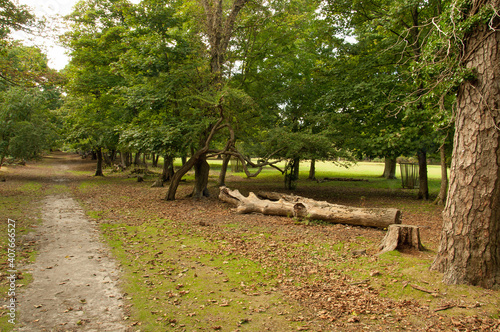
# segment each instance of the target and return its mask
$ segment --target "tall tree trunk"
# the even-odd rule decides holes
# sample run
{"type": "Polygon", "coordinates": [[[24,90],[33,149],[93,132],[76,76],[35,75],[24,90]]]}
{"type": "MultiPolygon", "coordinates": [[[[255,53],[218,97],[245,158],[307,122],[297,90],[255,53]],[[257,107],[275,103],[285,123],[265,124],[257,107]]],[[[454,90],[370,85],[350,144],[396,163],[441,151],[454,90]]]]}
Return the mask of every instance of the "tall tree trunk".
{"type": "Polygon", "coordinates": [[[441,180],[440,191],[438,196],[434,202],[436,204],[444,205],[446,201],[448,186],[449,182],[448,180],[448,176],[446,158],[446,151],[445,144],[443,144],[440,148],[440,154],[441,176],[441,180]]]}
{"type": "Polygon", "coordinates": [[[195,174],[195,183],[192,195],[193,198],[200,198],[209,196],[209,192],[207,187],[208,183],[208,179],[210,167],[205,157],[205,155],[197,160],[194,166],[195,174]]]}
{"type": "Polygon", "coordinates": [[[396,166],[397,166],[396,162],[396,158],[386,157],[385,158],[385,163],[384,172],[382,176],[383,178],[388,179],[396,179],[396,166]]]}
{"type": "Polygon", "coordinates": [[[154,153],[152,155],[152,167],[158,167],[158,155],[154,153]]]}
{"type": "Polygon", "coordinates": [[[231,158],[231,155],[224,155],[220,173],[219,175],[218,184],[219,187],[225,186],[225,180],[229,163],[231,158]]]}
{"type": "Polygon", "coordinates": [[[121,151],[120,153],[121,163],[123,167],[127,167],[127,163],[128,159],[127,161],[128,158],[125,152],[121,151]]]}
{"type": "Polygon", "coordinates": [[[296,181],[298,180],[299,176],[299,169],[300,159],[298,158],[294,158],[288,162],[288,165],[286,166],[285,175],[285,188],[289,190],[293,190],[296,189],[296,181]]]}
{"type": "Polygon", "coordinates": [[[103,165],[103,160],[102,149],[99,147],[97,150],[96,152],[95,150],[97,162],[95,176],[104,176],[102,167],[103,165]]]}
{"type": "Polygon", "coordinates": [[[112,165],[111,160],[109,153],[102,153],[103,159],[106,166],[110,166],[112,165]]]}
{"type": "MultiPolygon", "coordinates": [[[[444,221],[440,245],[432,269],[444,272],[444,282],[451,284],[470,284],[490,288],[500,286],[500,101],[500,20],[498,16],[489,22],[495,30],[486,24],[478,23],[464,40],[465,67],[473,70],[476,74],[475,80],[462,83],[458,91],[453,154],[450,175],[450,183],[447,201],[443,216],[444,221]]],[[[471,7],[479,10],[483,7],[500,8],[500,0],[474,0],[471,7]]]]}
{"type": "Polygon", "coordinates": [[[140,160],[141,152],[137,152],[135,155],[134,162],[134,166],[136,166],[140,165],[140,160]]]}
{"type": "Polygon", "coordinates": [[[162,173],[162,177],[161,178],[163,182],[167,182],[171,180],[174,174],[174,168],[173,163],[174,159],[173,157],[169,155],[165,155],[164,157],[164,161],[162,173]]]}
{"type": "Polygon", "coordinates": [[[311,159],[310,168],[309,173],[308,180],[314,180],[316,179],[315,174],[316,170],[315,165],[316,163],[316,159],[312,158],[314,159],[311,159]]]}
{"type": "Polygon", "coordinates": [[[421,148],[418,152],[419,175],[419,190],[417,198],[420,199],[428,200],[429,198],[428,182],[427,169],[427,155],[425,150],[421,148]]]}

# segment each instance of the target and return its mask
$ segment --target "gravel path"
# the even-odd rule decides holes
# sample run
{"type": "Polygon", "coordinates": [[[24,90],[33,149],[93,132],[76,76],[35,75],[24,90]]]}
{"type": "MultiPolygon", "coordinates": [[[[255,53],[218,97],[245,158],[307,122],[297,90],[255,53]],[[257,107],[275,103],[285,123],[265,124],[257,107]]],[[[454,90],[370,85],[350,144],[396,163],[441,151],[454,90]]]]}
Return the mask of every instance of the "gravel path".
{"type": "Polygon", "coordinates": [[[26,268],[33,277],[33,282],[18,295],[18,301],[20,316],[16,331],[126,331],[124,316],[122,296],[117,286],[119,270],[110,256],[108,251],[101,242],[95,223],[88,220],[78,203],[71,197],[64,195],[60,196],[50,196],[45,199],[43,210],[43,222],[36,232],[30,235],[38,242],[39,252],[35,263],[26,268]]]}

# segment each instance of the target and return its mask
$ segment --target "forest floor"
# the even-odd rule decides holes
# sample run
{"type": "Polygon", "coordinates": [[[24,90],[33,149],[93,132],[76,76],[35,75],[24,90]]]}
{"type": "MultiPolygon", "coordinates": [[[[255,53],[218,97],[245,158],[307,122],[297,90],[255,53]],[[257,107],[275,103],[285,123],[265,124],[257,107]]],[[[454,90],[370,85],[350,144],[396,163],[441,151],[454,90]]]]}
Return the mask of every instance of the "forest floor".
{"type": "MultiPolygon", "coordinates": [[[[18,277],[18,330],[29,321],[37,323],[30,331],[43,331],[42,322],[47,331],[215,331],[487,331],[500,331],[500,292],[469,286],[450,286],[442,283],[440,274],[429,270],[437,249],[441,227],[441,208],[429,202],[415,200],[415,192],[394,188],[386,189],[348,181],[318,183],[313,181],[300,181],[294,194],[338,204],[361,207],[395,207],[402,211],[404,224],[419,226],[425,252],[390,252],[378,256],[378,247],[386,230],[310,221],[302,222],[284,217],[236,214],[229,205],[217,199],[216,172],[211,173],[210,198],[199,200],[185,198],[192,188],[192,175],[188,174],[174,201],[163,201],[167,188],[151,188],[155,175],[148,176],[140,183],[127,172],[106,172],[104,177],[92,177],[95,162],[56,152],[39,162],[21,166],[10,166],[0,170],[8,181],[0,183],[0,212],[3,219],[15,219],[18,226],[18,266],[24,266],[18,277]],[[75,228],[83,224],[91,234],[76,246],[84,250],[59,257],[58,262],[44,262],[43,258],[51,242],[62,243],[76,242],[69,238],[63,242],[56,239],[75,234],[75,228]],[[67,321],[43,313],[51,304],[28,299],[30,295],[47,287],[39,282],[44,278],[53,285],[55,296],[43,296],[54,301],[62,295],[66,300],[64,314],[71,318],[67,321]],[[93,285],[93,281],[76,281],[86,273],[102,281],[93,294],[104,294],[102,298],[67,290],[68,284],[93,285]],[[84,268],[65,275],[37,275],[37,269],[53,273],[67,261],[78,261],[84,268]],[[102,315],[84,317],[93,308],[102,315]],[[56,233],[47,235],[41,235],[50,228],[58,229],[56,233]],[[50,225],[49,220],[59,220],[58,224],[50,225]],[[115,302],[96,304],[110,299],[115,302]],[[110,249],[114,260],[107,257],[110,249]],[[86,216],[77,211],[82,208],[86,216]]],[[[226,181],[227,186],[242,192],[275,191],[286,193],[279,176],[248,179],[231,174],[226,181]]],[[[8,292],[8,263],[0,262],[2,276],[0,290],[8,292]]],[[[8,309],[5,305],[0,312],[0,330],[8,330],[8,309]]],[[[2,253],[6,258],[7,228],[2,219],[2,253]]]]}

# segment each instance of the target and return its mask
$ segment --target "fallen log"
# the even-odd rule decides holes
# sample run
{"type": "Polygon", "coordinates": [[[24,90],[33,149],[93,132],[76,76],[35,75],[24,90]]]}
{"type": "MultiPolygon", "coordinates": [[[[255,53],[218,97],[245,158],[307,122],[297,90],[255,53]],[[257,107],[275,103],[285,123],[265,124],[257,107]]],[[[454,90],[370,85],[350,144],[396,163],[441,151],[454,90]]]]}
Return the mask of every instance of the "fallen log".
{"type": "Polygon", "coordinates": [[[238,190],[231,190],[226,187],[220,187],[219,199],[236,206],[236,212],[241,214],[252,213],[259,213],[267,215],[287,216],[302,219],[327,221],[328,222],[370,227],[385,228],[392,224],[401,224],[401,214],[399,210],[390,208],[386,209],[382,208],[361,208],[351,207],[333,204],[327,202],[317,201],[299,196],[263,193],[258,195],[271,197],[275,200],[261,199],[258,196],[251,192],[248,197],[243,196],[238,190]]]}

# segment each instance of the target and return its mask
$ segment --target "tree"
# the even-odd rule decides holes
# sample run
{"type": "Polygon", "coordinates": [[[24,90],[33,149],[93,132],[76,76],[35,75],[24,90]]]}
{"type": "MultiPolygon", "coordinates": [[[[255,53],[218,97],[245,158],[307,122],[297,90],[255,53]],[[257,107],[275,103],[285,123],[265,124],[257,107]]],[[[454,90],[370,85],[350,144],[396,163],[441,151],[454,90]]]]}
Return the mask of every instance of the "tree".
{"type": "Polygon", "coordinates": [[[455,0],[447,13],[448,25],[439,25],[440,31],[435,32],[442,38],[452,39],[457,48],[443,48],[442,51],[451,50],[456,51],[459,68],[455,68],[455,73],[460,75],[464,68],[468,76],[459,75],[462,81],[458,92],[453,155],[450,178],[449,194],[443,216],[443,228],[438,254],[431,268],[444,273],[444,282],[454,284],[465,283],[490,288],[500,286],[500,129],[500,87],[497,82],[500,75],[500,18],[498,11],[500,4],[499,0],[475,0],[467,2],[455,0]]]}
{"type": "MultiPolygon", "coordinates": [[[[224,72],[230,41],[233,35],[237,18],[249,0],[235,0],[231,2],[226,2],[222,0],[200,0],[203,10],[201,17],[203,24],[201,28],[207,38],[208,46],[207,52],[208,60],[208,69],[210,74],[209,83],[205,91],[206,101],[204,118],[208,121],[191,158],[173,175],[166,199],[174,200],[179,183],[185,173],[195,167],[195,184],[192,196],[196,198],[208,195],[207,183],[208,185],[209,166],[206,160],[206,156],[211,150],[211,143],[217,133],[226,128],[231,128],[224,108],[225,80],[224,72]]],[[[227,146],[234,144],[231,139],[227,146]]]]}
{"type": "MultiPolygon", "coordinates": [[[[369,68],[367,81],[364,75],[356,87],[376,92],[374,101],[386,99],[383,103],[365,101],[359,104],[353,96],[359,95],[355,88],[349,99],[354,101],[355,108],[348,110],[352,113],[374,104],[369,112],[381,114],[378,116],[368,115],[376,121],[369,122],[369,117],[359,122],[364,130],[371,125],[376,130],[360,131],[367,134],[359,136],[376,138],[375,145],[363,140],[359,143],[359,137],[355,137],[354,146],[362,143],[369,148],[361,150],[369,155],[394,159],[401,153],[414,153],[418,155],[420,174],[420,182],[418,198],[428,199],[427,168],[427,155],[433,148],[435,139],[432,124],[429,120],[430,110],[426,109],[422,99],[423,93],[423,84],[418,72],[414,72],[414,67],[421,62],[422,47],[427,41],[426,37],[431,27],[430,19],[442,11],[442,0],[426,1],[409,1],[405,0],[391,1],[382,0],[366,1],[330,1],[328,9],[342,34],[354,34],[358,42],[348,50],[350,54],[349,60],[361,58],[359,63],[369,68]],[[380,83],[384,81],[393,87],[388,89],[386,85],[380,83]],[[379,155],[375,151],[388,151],[379,155]],[[386,96],[379,99],[381,94],[386,96]]],[[[371,98],[372,94],[366,94],[363,98],[371,98]]],[[[361,112],[361,117],[370,113],[361,112]]]]}
{"type": "Polygon", "coordinates": [[[0,64],[9,64],[8,70],[3,71],[5,81],[0,80],[0,167],[7,156],[27,160],[38,157],[45,151],[55,146],[56,134],[58,121],[53,111],[61,105],[61,95],[57,85],[61,82],[59,75],[49,68],[47,64],[47,58],[37,47],[26,47],[14,41],[0,51],[0,64]]]}
{"type": "Polygon", "coordinates": [[[113,92],[114,88],[124,85],[124,80],[120,75],[116,74],[111,66],[127,48],[122,41],[122,36],[127,27],[124,21],[124,17],[130,5],[127,1],[114,0],[104,1],[88,1],[78,3],[73,13],[66,18],[72,23],[72,29],[62,37],[64,43],[71,51],[71,60],[65,71],[68,78],[66,89],[69,93],[65,107],[68,115],[67,120],[68,141],[72,143],[74,147],[89,148],[93,150],[97,156],[96,176],[102,176],[103,157],[102,153],[106,150],[115,150],[118,142],[118,136],[114,130],[123,115],[122,109],[116,102],[118,98],[113,92]]]}
{"type": "Polygon", "coordinates": [[[23,5],[19,5],[14,2],[10,0],[0,0],[0,40],[4,40],[12,31],[26,31],[30,32],[36,26],[36,22],[35,17],[30,11],[28,7],[23,5]]]}
{"type": "Polygon", "coordinates": [[[243,23],[251,28],[238,31],[237,37],[239,54],[242,62],[234,76],[232,84],[241,88],[254,100],[259,114],[255,116],[252,125],[245,125],[238,134],[242,150],[254,156],[271,156],[278,160],[287,160],[284,169],[279,169],[284,175],[286,189],[294,189],[299,172],[300,159],[333,160],[343,154],[341,130],[332,125],[323,103],[318,102],[329,87],[317,68],[322,64],[324,54],[332,51],[323,38],[327,23],[319,13],[320,1],[295,0],[272,3],[275,7],[265,9],[261,15],[247,16],[243,17],[243,23]]]}

